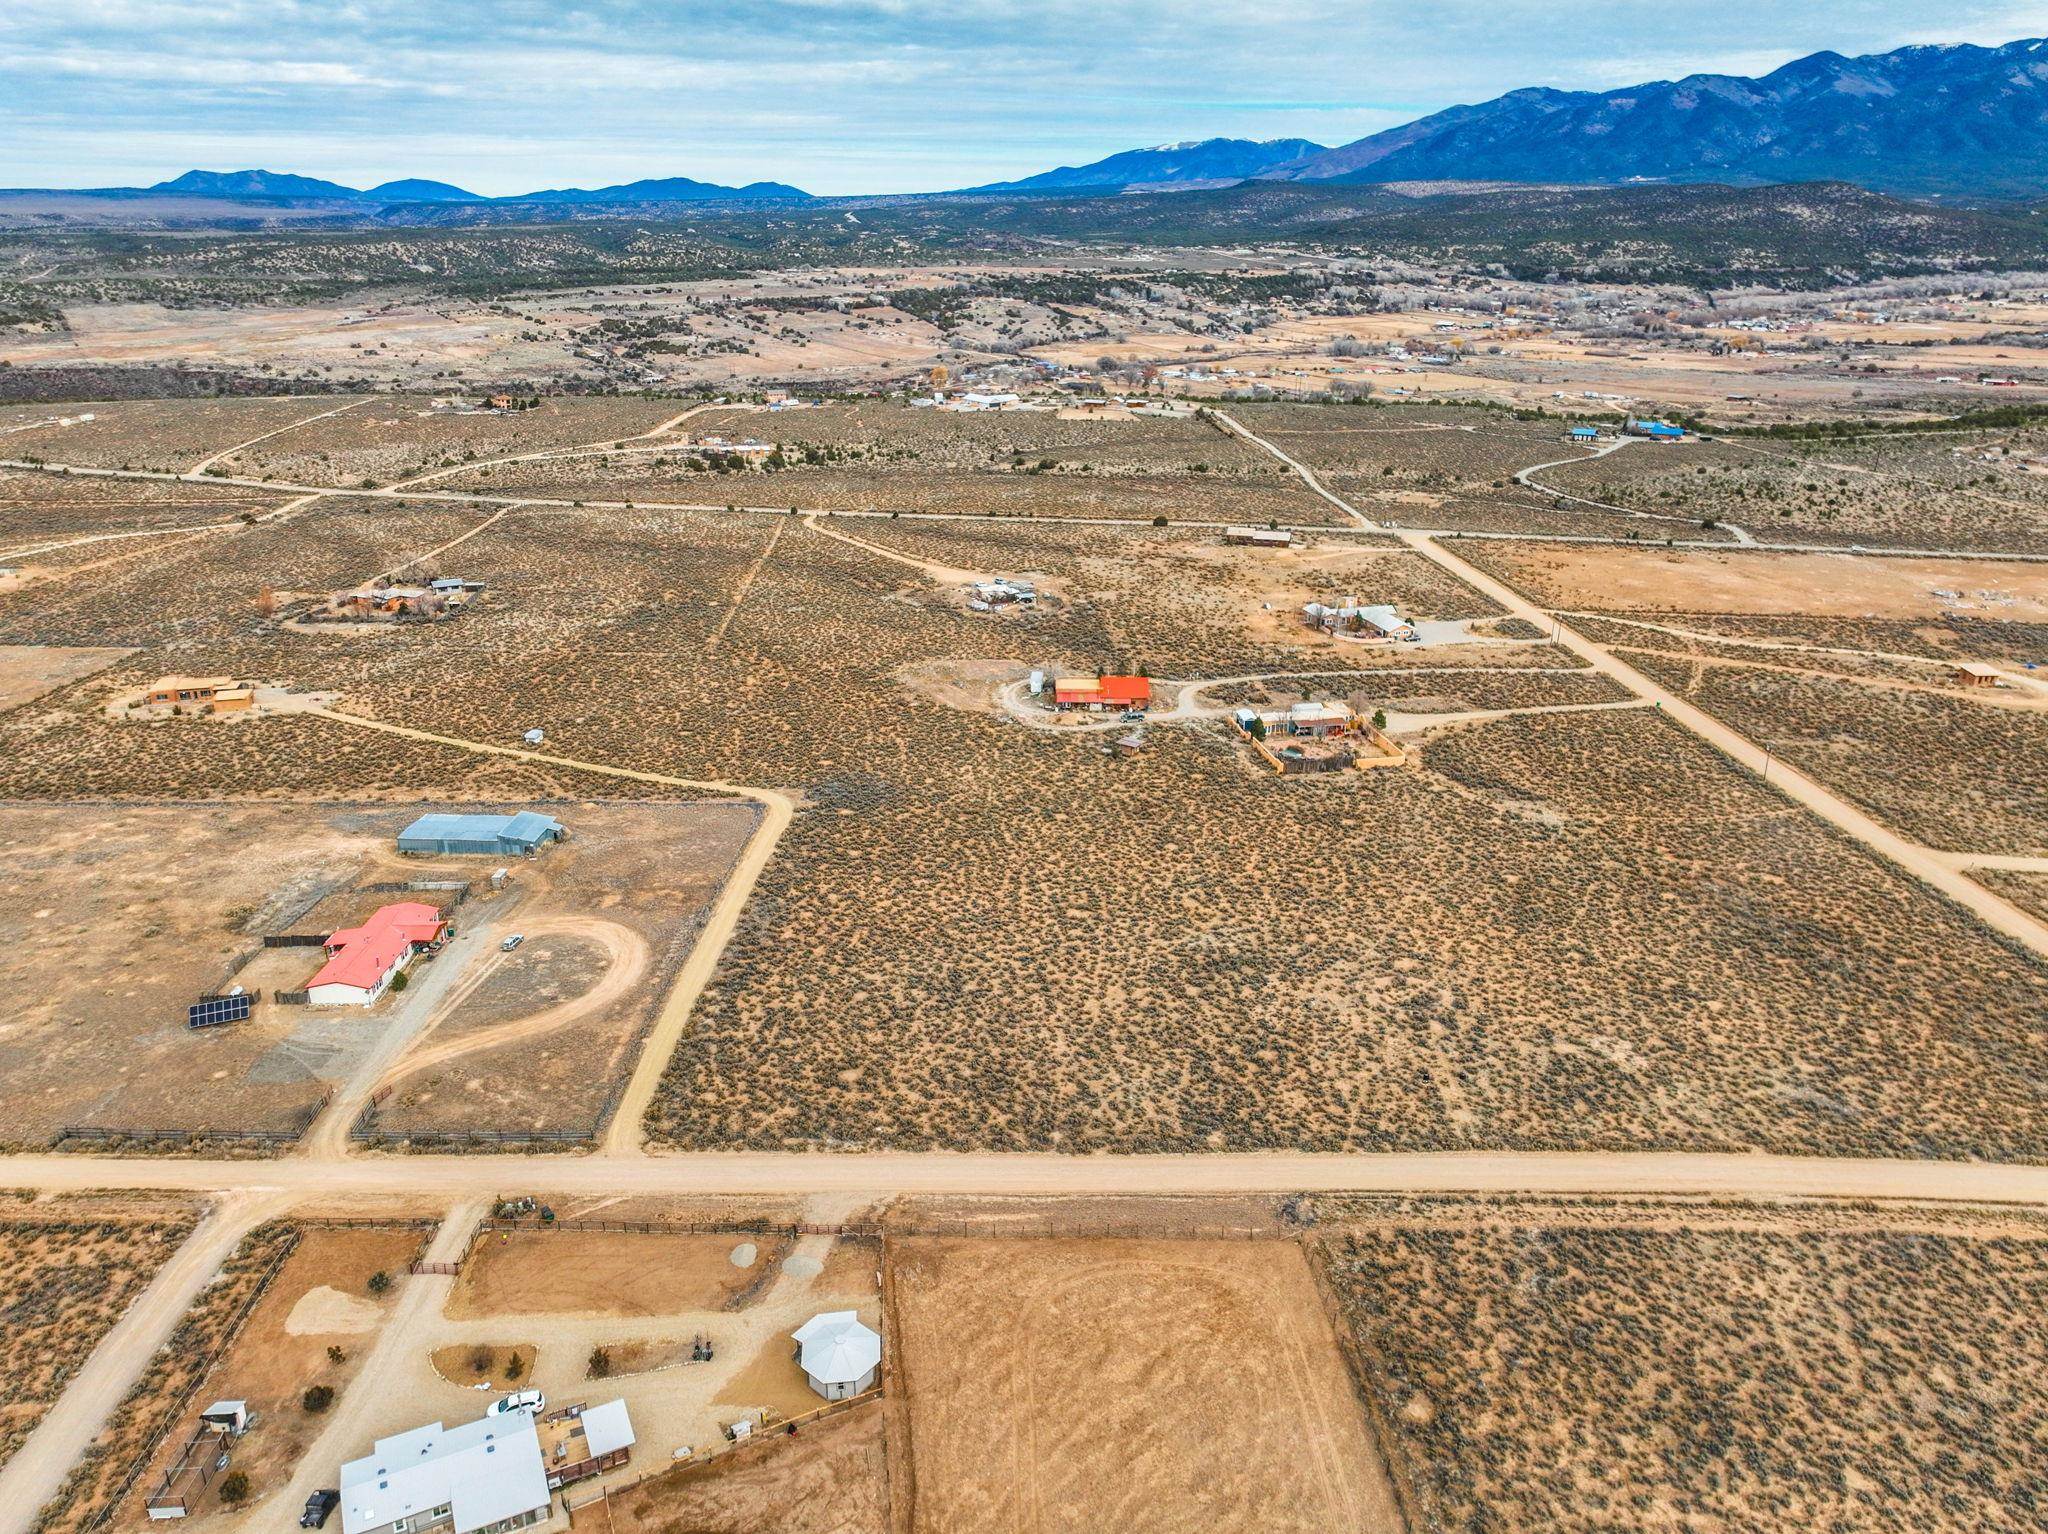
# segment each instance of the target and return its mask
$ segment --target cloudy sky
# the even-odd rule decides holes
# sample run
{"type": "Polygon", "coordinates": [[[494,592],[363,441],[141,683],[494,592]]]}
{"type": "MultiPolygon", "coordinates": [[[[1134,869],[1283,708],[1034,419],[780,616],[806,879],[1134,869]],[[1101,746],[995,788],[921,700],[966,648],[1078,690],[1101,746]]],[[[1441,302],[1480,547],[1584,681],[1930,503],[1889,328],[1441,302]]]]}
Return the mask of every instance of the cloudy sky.
{"type": "Polygon", "coordinates": [[[419,174],[492,194],[681,174],[714,181],[786,180],[818,193],[934,190],[1021,175],[1139,145],[1220,135],[1344,142],[1457,102],[1481,100],[1522,84],[1597,89],[1705,70],[1755,74],[1819,48],[1854,54],[1925,42],[1999,42],[2048,34],[2048,3],[1908,0],[1714,0],[1103,0],[307,0],[0,0],[0,186],[148,184],[188,168],[289,170],[359,185],[419,174]]]}

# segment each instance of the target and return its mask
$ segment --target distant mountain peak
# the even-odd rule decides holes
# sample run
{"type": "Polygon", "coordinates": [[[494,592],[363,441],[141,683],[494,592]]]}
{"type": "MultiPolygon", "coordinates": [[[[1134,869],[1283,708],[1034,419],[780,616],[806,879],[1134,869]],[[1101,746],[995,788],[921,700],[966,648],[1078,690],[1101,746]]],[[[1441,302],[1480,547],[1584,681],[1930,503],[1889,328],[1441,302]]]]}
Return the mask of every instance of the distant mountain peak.
{"type": "Polygon", "coordinates": [[[529,193],[499,200],[512,202],[599,203],[727,201],[812,200],[810,194],[785,183],[760,181],[737,187],[701,182],[685,177],[646,179],[594,189],[564,188],[529,193]]]}
{"type": "Polygon", "coordinates": [[[2048,189],[2048,62],[2038,57],[2048,39],[2022,39],[1994,49],[1967,44],[1916,45],[1852,58],[1827,49],[1789,61],[1761,77],[1700,74],[1595,93],[1524,88],[1476,105],[1456,107],[1259,174],[1268,179],[1353,182],[1480,181],[1619,185],[1647,181],[1753,184],[1834,179],[1904,194],[2040,195],[2048,189]]]}
{"type": "Polygon", "coordinates": [[[356,189],[320,179],[259,169],[219,172],[194,169],[148,188],[151,192],[235,197],[353,199],[360,195],[356,189]]]}
{"type": "Polygon", "coordinates": [[[419,178],[405,178],[379,184],[362,194],[367,199],[402,202],[484,201],[479,195],[446,182],[419,178]]]}
{"type": "Polygon", "coordinates": [[[1324,146],[1305,139],[1286,138],[1261,141],[1216,136],[1124,151],[1081,166],[1065,166],[1018,180],[986,184],[965,190],[978,193],[1088,191],[1115,191],[1130,187],[1167,190],[1177,185],[1210,186],[1242,180],[1324,150],[1324,146]]]}

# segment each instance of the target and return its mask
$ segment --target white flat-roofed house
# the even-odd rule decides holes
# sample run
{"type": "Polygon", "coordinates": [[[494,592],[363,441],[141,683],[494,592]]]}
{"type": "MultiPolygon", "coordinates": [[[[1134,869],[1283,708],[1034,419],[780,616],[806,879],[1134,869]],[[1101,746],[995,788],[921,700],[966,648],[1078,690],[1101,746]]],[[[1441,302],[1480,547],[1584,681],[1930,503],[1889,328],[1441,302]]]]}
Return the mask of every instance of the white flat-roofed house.
{"type": "Polygon", "coordinates": [[[1336,702],[1312,702],[1304,701],[1291,706],[1286,717],[1287,733],[1298,736],[1321,737],[1342,732],[1350,728],[1354,717],[1349,706],[1336,702]]]}
{"type": "Polygon", "coordinates": [[[448,1430],[439,1421],[377,1441],[371,1455],[343,1464],[340,1476],[342,1534],[427,1534],[444,1529],[456,1534],[501,1534],[541,1522],[550,1515],[551,1498],[534,1418],[529,1411],[483,1418],[448,1430]]]}

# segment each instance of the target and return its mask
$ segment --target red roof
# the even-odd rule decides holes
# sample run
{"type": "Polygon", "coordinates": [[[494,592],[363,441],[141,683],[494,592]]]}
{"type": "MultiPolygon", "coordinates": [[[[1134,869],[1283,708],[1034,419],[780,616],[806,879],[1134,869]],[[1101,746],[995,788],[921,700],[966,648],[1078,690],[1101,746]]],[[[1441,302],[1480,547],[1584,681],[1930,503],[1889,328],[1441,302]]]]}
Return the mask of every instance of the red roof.
{"type": "Polygon", "coordinates": [[[1106,675],[1098,679],[1082,678],[1058,679],[1055,684],[1055,701],[1059,703],[1099,703],[1124,706],[1151,701],[1151,683],[1144,676],[1106,675]]]}
{"type": "Polygon", "coordinates": [[[325,944],[330,960],[309,980],[307,989],[326,984],[342,984],[366,990],[374,989],[396,962],[414,947],[436,942],[447,926],[437,907],[421,902],[400,902],[378,908],[362,926],[335,931],[325,944]]]}

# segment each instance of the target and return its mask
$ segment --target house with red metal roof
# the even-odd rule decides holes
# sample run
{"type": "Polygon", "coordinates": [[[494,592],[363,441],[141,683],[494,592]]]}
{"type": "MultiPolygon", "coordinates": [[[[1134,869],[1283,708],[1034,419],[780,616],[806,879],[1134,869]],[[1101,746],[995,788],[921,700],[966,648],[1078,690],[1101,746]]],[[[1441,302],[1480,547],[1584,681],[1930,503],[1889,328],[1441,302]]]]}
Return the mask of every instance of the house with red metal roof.
{"type": "Polygon", "coordinates": [[[436,907],[422,902],[400,902],[378,908],[362,925],[336,931],[326,940],[327,963],[307,982],[307,1000],[314,1005],[371,1005],[417,952],[445,940],[451,926],[436,907]]]}
{"type": "Polygon", "coordinates": [[[1058,678],[1054,685],[1054,704],[1060,710],[1079,708],[1110,710],[1147,709],[1151,701],[1151,683],[1147,677],[1133,675],[1106,675],[1094,678],[1058,678]]]}

